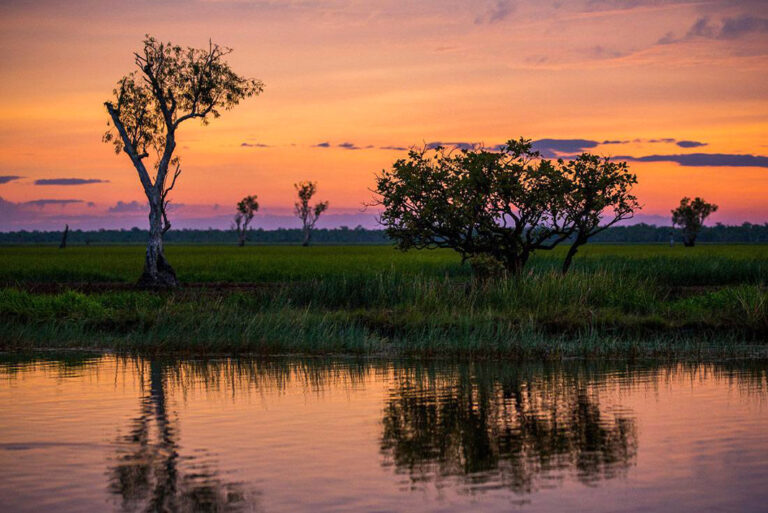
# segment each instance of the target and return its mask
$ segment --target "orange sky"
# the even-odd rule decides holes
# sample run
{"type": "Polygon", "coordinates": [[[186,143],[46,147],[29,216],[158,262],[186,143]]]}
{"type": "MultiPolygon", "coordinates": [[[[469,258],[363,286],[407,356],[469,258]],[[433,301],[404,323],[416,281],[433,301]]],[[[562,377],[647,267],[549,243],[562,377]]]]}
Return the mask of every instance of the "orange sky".
{"type": "MultiPolygon", "coordinates": [[[[733,162],[743,162],[743,155],[768,156],[768,22],[762,1],[681,2],[644,0],[512,1],[274,0],[207,1],[163,0],[128,2],[43,0],[0,3],[0,76],[0,183],[0,195],[0,230],[39,227],[70,218],[76,226],[145,225],[145,212],[109,213],[118,203],[143,202],[143,193],[128,159],[100,141],[108,120],[103,105],[117,79],[132,69],[132,52],[137,50],[145,33],[183,45],[204,46],[209,38],[236,50],[229,58],[236,72],[265,81],[266,91],[204,127],[189,121],[178,133],[184,172],[173,194],[178,219],[198,218],[214,226],[226,226],[235,202],[246,194],[259,194],[263,220],[291,214],[294,181],[310,179],[319,181],[319,199],[331,200],[328,224],[353,224],[371,215],[358,213],[362,203],[370,200],[374,174],[392,163],[403,151],[382,149],[439,141],[480,142],[490,146],[516,137],[630,141],[587,148],[599,154],[639,157],[696,153],[733,155],[733,162]],[[35,185],[35,179],[102,179],[110,182],[81,185],[35,185]],[[43,199],[74,199],[83,201],[63,206],[26,203],[43,199]],[[679,140],[706,143],[697,147],[680,147],[679,140]],[[337,145],[347,142],[361,149],[345,149],[337,145]]],[[[763,157],[749,166],[684,166],[672,161],[630,163],[640,180],[637,189],[647,220],[661,222],[682,195],[700,195],[722,207],[711,220],[731,223],[768,221],[768,160],[763,157]]]]}

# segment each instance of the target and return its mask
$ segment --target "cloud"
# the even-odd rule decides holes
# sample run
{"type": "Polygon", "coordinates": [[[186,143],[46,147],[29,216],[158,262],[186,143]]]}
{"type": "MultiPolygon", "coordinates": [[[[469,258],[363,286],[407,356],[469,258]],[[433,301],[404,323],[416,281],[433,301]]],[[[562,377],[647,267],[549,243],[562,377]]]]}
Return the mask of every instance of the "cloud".
{"type": "Polygon", "coordinates": [[[400,151],[404,151],[408,150],[408,148],[400,146],[382,146],[378,149],[385,150],[400,151]]]}
{"type": "Polygon", "coordinates": [[[540,152],[542,157],[547,158],[555,158],[564,153],[572,154],[582,152],[587,149],[593,148],[600,144],[598,141],[582,139],[554,139],[546,138],[533,141],[532,144],[533,149],[540,152]]]}
{"type": "Polygon", "coordinates": [[[127,202],[119,201],[113,206],[108,208],[107,211],[109,213],[131,213],[144,212],[148,209],[147,202],[141,202],[135,201],[127,202]]]}
{"type": "Polygon", "coordinates": [[[606,59],[617,58],[622,57],[628,55],[633,52],[625,51],[621,51],[613,49],[607,48],[601,45],[596,45],[591,47],[587,50],[587,54],[591,57],[597,59],[606,59]]]}
{"type": "Polygon", "coordinates": [[[93,179],[69,178],[56,178],[52,179],[41,179],[35,180],[34,184],[40,186],[58,185],[67,186],[72,186],[89,184],[102,183],[109,183],[109,180],[93,179]]]}
{"type": "Polygon", "coordinates": [[[696,21],[687,32],[686,37],[690,38],[693,37],[697,37],[712,38],[716,37],[718,30],[710,22],[709,17],[703,17],[696,20],[696,21]]]}
{"type": "Polygon", "coordinates": [[[768,33],[768,18],[754,16],[747,14],[735,17],[726,17],[722,19],[720,24],[713,23],[709,17],[701,17],[696,20],[683,37],[677,37],[670,31],[657,41],[657,44],[671,44],[698,38],[722,40],[731,40],[738,39],[751,34],[761,34],[768,33]]]}
{"type": "Polygon", "coordinates": [[[674,138],[658,138],[654,139],[646,139],[644,140],[640,139],[636,139],[636,142],[658,143],[673,143],[677,140],[674,138]]]}
{"type": "Polygon", "coordinates": [[[692,154],[658,155],[651,155],[639,157],[625,156],[617,156],[612,159],[617,160],[622,160],[638,162],[675,162],[682,166],[693,167],[768,167],[768,156],[763,156],[746,154],[694,153],[692,154]]]}
{"type": "Polygon", "coordinates": [[[475,24],[481,25],[482,24],[492,24],[497,23],[505,19],[516,10],[516,4],[510,0],[495,0],[488,6],[483,14],[479,15],[475,18],[475,24]]]}
{"type": "Polygon", "coordinates": [[[328,148],[331,146],[329,142],[322,142],[312,146],[315,147],[324,148],[328,148]]]}
{"type": "Polygon", "coordinates": [[[677,146],[684,148],[692,148],[697,147],[706,146],[708,143],[696,141],[685,140],[681,140],[676,142],[677,146]]]}
{"type": "Polygon", "coordinates": [[[22,176],[14,175],[0,175],[0,184],[4,184],[18,179],[23,178],[22,176]]]}
{"type": "Polygon", "coordinates": [[[0,197],[0,218],[4,219],[8,219],[12,218],[14,214],[19,213],[20,209],[18,204],[10,201],[5,200],[4,198],[0,197]]]}
{"type": "MultiPolygon", "coordinates": [[[[127,202],[119,201],[113,206],[108,208],[106,212],[112,214],[127,214],[144,213],[149,210],[149,206],[147,202],[134,201],[127,202]]],[[[170,211],[178,210],[187,206],[182,203],[175,203],[168,201],[167,210],[170,211]]],[[[218,205],[214,205],[214,210],[218,209],[218,205]]]]}
{"type": "Polygon", "coordinates": [[[22,203],[19,205],[26,205],[41,208],[51,205],[66,206],[71,204],[84,203],[84,201],[80,199],[39,199],[22,203]]]}
{"type": "Polygon", "coordinates": [[[675,37],[674,33],[672,32],[667,32],[664,36],[657,40],[657,44],[664,45],[672,44],[678,42],[679,38],[675,37]]]}
{"type": "Polygon", "coordinates": [[[461,150],[472,150],[477,148],[480,146],[478,143],[464,142],[448,142],[434,141],[426,144],[426,149],[434,149],[438,147],[451,148],[461,150]]]}
{"type": "Polygon", "coordinates": [[[358,150],[361,148],[360,147],[350,142],[345,142],[338,144],[338,147],[349,150],[358,150]]]}
{"type": "Polygon", "coordinates": [[[605,140],[600,143],[604,145],[623,144],[627,144],[631,141],[625,140],[605,140]]]}
{"type": "Polygon", "coordinates": [[[266,144],[260,143],[253,143],[243,142],[239,145],[242,147],[263,148],[268,148],[272,146],[266,144]]]}
{"type": "Polygon", "coordinates": [[[757,17],[748,15],[744,15],[734,18],[725,18],[718,37],[721,39],[735,39],[751,33],[768,33],[768,18],[757,17]]]}

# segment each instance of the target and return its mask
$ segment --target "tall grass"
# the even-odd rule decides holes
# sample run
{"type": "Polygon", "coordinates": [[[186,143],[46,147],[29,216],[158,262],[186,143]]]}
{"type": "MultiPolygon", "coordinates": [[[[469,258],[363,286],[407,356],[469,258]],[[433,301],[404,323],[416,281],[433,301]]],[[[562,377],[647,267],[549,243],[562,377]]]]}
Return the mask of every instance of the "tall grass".
{"type": "MultiPolygon", "coordinates": [[[[356,275],[368,276],[372,273],[392,272],[408,276],[467,278],[472,273],[468,265],[462,265],[455,251],[445,250],[401,252],[389,246],[320,246],[305,248],[293,246],[249,246],[245,248],[217,246],[168,246],[167,255],[183,283],[217,282],[244,283],[277,283],[356,275]]],[[[578,253],[573,270],[587,273],[604,272],[653,280],[665,286],[708,286],[744,283],[765,283],[768,275],[768,245],[713,245],[687,248],[658,245],[587,245],[578,253]]],[[[28,246],[0,246],[0,285],[12,285],[22,283],[113,282],[132,283],[141,273],[145,251],[139,246],[112,246],[72,247],[62,251],[52,247],[28,246]]],[[[565,248],[558,248],[553,251],[541,251],[533,257],[526,271],[536,273],[560,270],[565,248]]]]}
{"type": "Polygon", "coordinates": [[[397,354],[429,356],[445,355],[556,358],[567,356],[649,355],[696,354],[715,351],[730,354],[746,354],[768,339],[766,288],[763,284],[742,284],[698,291],[693,295],[675,296],[667,286],[649,277],[600,269],[593,272],[579,270],[565,276],[553,271],[534,272],[529,275],[484,282],[445,276],[389,271],[332,275],[242,290],[196,288],[161,294],[136,291],[117,291],[87,294],[70,290],[59,293],[38,294],[11,287],[0,289],[0,340],[7,348],[33,345],[110,347],[146,351],[397,354]]]}

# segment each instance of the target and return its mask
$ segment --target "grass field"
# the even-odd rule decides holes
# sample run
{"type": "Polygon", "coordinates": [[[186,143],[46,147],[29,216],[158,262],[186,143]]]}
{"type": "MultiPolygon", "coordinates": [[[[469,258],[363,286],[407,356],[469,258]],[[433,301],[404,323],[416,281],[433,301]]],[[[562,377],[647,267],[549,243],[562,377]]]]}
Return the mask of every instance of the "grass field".
{"type": "Polygon", "coordinates": [[[168,246],[167,255],[185,286],[177,292],[159,293],[136,291],[129,286],[141,273],[143,248],[135,246],[74,247],[61,251],[47,246],[0,247],[0,340],[4,347],[101,347],[146,351],[387,354],[392,355],[554,358],[567,356],[690,355],[764,355],[768,345],[768,245],[715,245],[692,248],[632,245],[617,246],[593,245],[580,250],[571,273],[563,278],[558,272],[564,250],[536,254],[524,276],[478,283],[455,253],[443,250],[402,253],[386,246],[255,246],[243,248],[214,246],[168,246]]]}

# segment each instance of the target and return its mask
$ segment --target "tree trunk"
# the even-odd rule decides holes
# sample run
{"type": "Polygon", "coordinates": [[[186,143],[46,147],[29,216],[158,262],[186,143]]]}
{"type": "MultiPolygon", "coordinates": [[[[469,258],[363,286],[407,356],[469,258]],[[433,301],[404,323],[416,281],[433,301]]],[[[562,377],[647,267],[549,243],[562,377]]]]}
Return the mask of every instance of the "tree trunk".
{"type": "Polygon", "coordinates": [[[167,261],[164,255],[163,240],[163,223],[161,205],[161,201],[158,194],[158,198],[150,198],[150,213],[149,215],[150,227],[149,239],[147,245],[144,271],[138,282],[138,286],[146,288],[173,288],[178,286],[178,282],[174,270],[167,261]]]}
{"type": "Polygon", "coordinates": [[[63,233],[61,243],[60,241],[59,249],[63,249],[66,248],[67,243],[68,231],[69,231],[68,224],[65,224],[65,229],[63,233]]]}
{"type": "Polygon", "coordinates": [[[244,247],[245,245],[246,240],[246,236],[244,231],[240,231],[239,234],[238,246],[240,247],[244,247]]]}
{"type": "Polygon", "coordinates": [[[311,231],[308,227],[304,227],[303,232],[304,230],[304,239],[302,245],[303,246],[305,247],[309,245],[311,237],[311,231]]]}
{"type": "Polygon", "coordinates": [[[511,255],[507,255],[503,260],[504,266],[508,273],[517,276],[521,274],[527,262],[529,256],[529,252],[524,252],[520,254],[511,255]]]}
{"type": "Polygon", "coordinates": [[[578,248],[582,245],[586,244],[587,241],[582,238],[577,236],[573,243],[570,247],[564,260],[562,270],[562,274],[565,275],[569,269],[571,265],[573,258],[578,251],[578,248]]]}

